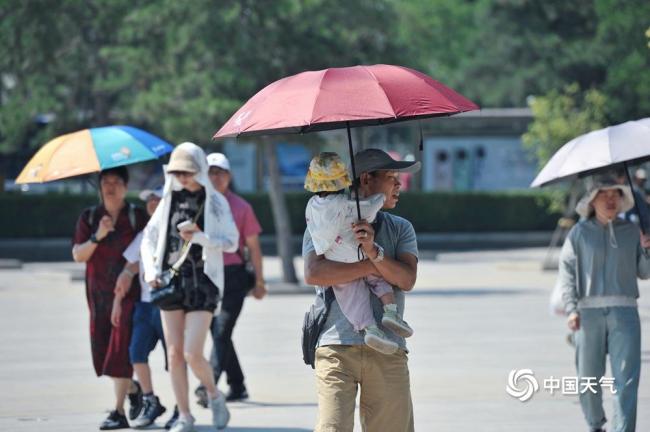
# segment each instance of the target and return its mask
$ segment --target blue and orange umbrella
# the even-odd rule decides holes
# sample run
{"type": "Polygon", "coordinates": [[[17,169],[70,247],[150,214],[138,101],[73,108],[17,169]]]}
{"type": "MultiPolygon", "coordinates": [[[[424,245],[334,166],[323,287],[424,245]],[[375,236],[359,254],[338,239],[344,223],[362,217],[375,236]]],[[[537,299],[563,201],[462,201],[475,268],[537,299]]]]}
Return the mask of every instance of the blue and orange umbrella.
{"type": "Polygon", "coordinates": [[[46,143],[32,158],[24,168],[16,180],[16,184],[41,183],[100,171],[105,169],[157,159],[161,156],[172,151],[173,146],[159,137],[137,128],[129,126],[109,126],[87,129],[60,136],[46,143]]]}

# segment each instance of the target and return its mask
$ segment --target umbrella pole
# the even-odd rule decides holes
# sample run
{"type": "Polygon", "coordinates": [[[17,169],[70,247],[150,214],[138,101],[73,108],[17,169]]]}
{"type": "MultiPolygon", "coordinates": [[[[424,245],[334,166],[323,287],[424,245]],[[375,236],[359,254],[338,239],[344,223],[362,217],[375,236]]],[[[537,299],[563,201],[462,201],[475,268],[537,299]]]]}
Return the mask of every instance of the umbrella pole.
{"type": "Polygon", "coordinates": [[[358,219],[359,221],[361,218],[360,206],[358,190],[359,185],[357,181],[357,178],[354,157],[354,152],[352,144],[351,133],[349,122],[346,122],[347,133],[348,141],[348,145],[351,163],[351,167],[353,179],[353,184],[352,186],[355,197],[358,219]]]}
{"type": "Polygon", "coordinates": [[[627,181],[630,186],[634,203],[634,207],[639,218],[639,226],[641,231],[644,235],[646,234],[645,227],[645,222],[642,218],[642,216],[639,208],[639,204],[637,200],[637,196],[634,192],[634,188],[629,171],[627,162],[623,162],[624,169],[627,181]]]}

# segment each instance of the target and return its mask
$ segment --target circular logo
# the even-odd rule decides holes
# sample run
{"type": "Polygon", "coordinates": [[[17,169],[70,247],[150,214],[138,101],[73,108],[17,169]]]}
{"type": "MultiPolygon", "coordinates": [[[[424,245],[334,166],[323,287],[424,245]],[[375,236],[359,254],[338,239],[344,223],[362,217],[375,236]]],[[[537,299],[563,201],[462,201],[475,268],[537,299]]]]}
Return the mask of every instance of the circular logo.
{"type": "Polygon", "coordinates": [[[526,402],[532,398],[533,394],[539,390],[539,385],[531,369],[522,369],[520,370],[511,370],[509,374],[506,388],[506,392],[511,396],[518,399],[522,402],[526,402]]]}

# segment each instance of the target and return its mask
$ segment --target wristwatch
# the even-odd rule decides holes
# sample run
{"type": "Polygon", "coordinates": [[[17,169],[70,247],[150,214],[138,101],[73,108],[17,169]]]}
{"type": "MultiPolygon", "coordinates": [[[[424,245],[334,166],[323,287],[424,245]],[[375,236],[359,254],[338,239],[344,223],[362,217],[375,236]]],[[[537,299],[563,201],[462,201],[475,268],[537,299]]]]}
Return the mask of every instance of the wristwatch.
{"type": "Polygon", "coordinates": [[[375,243],[374,244],[375,248],[376,246],[377,253],[376,257],[373,259],[372,257],[371,260],[372,262],[377,263],[382,262],[384,258],[384,249],[379,244],[375,243]]]}
{"type": "Polygon", "coordinates": [[[91,243],[97,244],[101,242],[100,241],[99,238],[98,240],[95,233],[93,233],[90,235],[90,239],[91,243]]]}

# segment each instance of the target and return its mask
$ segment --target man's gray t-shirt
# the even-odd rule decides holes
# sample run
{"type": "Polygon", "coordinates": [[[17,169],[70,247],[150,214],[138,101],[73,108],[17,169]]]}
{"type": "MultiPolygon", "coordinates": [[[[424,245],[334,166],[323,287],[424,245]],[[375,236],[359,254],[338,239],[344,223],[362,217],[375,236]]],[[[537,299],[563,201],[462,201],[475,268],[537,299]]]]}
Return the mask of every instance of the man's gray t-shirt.
{"type": "MultiPolygon", "coordinates": [[[[381,223],[379,229],[375,234],[375,242],[383,247],[385,255],[394,259],[401,254],[408,253],[417,257],[418,253],[416,236],[412,224],[403,218],[386,212],[380,212],[381,223]]],[[[343,314],[335,299],[331,305],[329,314],[319,339],[318,346],[333,345],[364,345],[363,334],[354,330],[350,323],[343,314]]],[[[386,333],[387,337],[396,342],[401,348],[406,349],[405,340],[381,325],[381,318],[383,314],[383,308],[380,300],[368,290],[375,320],[380,328],[386,333]]],[[[303,241],[302,254],[305,259],[309,253],[314,252],[314,249],[309,231],[305,230],[303,241]]],[[[393,287],[396,303],[401,317],[404,311],[404,292],[397,288],[393,287]]],[[[317,287],[317,290],[321,290],[325,287],[317,287]]]]}

